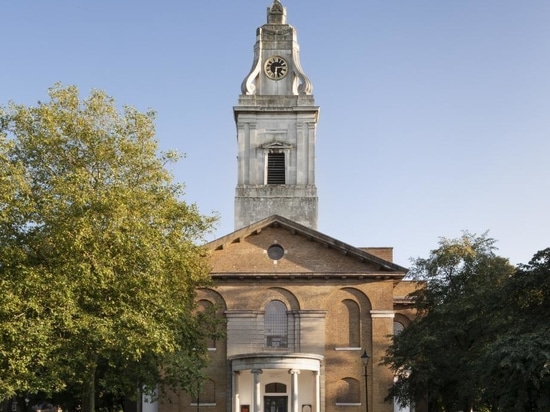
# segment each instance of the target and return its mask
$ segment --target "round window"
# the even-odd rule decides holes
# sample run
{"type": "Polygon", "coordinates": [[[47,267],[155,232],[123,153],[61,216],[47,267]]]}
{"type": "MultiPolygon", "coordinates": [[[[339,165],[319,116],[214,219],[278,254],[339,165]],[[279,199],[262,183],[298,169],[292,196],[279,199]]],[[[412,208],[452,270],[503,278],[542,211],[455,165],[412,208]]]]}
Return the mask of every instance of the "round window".
{"type": "Polygon", "coordinates": [[[269,257],[273,260],[279,260],[283,257],[285,252],[283,247],[277,244],[273,244],[267,249],[267,253],[269,257]]]}

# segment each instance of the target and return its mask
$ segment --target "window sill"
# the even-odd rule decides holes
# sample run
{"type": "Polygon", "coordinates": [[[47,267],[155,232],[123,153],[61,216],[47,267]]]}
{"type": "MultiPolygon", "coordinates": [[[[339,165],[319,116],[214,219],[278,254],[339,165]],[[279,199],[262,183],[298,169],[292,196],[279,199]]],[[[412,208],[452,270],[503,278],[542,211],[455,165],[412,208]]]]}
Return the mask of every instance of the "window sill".
{"type": "Polygon", "coordinates": [[[360,406],[363,404],[361,403],[338,403],[338,402],[334,404],[337,406],[342,406],[346,407],[351,406],[360,406]]]}

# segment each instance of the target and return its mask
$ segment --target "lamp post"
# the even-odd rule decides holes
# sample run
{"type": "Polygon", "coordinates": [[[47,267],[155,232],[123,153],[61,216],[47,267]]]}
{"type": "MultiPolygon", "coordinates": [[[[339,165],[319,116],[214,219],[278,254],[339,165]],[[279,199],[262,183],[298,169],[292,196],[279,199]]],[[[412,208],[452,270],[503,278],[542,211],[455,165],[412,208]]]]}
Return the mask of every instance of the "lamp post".
{"type": "Polygon", "coordinates": [[[368,403],[368,365],[370,358],[365,349],[363,353],[361,356],[361,361],[364,367],[365,385],[365,412],[369,412],[368,403]]]}
{"type": "Polygon", "coordinates": [[[196,407],[196,411],[199,412],[200,412],[200,381],[197,380],[197,390],[196,407]]]}

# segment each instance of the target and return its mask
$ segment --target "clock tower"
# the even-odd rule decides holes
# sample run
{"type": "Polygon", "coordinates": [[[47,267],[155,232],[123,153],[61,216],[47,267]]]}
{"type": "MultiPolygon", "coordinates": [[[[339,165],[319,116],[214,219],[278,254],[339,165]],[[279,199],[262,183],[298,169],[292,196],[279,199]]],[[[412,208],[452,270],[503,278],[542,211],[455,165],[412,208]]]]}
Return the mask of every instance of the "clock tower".
{"type": "Polygon", "coordinates": [[[267,10],[267,23],[257,29],[252,68],[242,83],[240,96],[234,113],[237,129],[238,155],[238,179],[235,198],[235,230],[272,215],[280,215],[313,229],[317,229],[317,190],[315,184],[315,147],[316,131],[319,109],[314,102],[311,82],[304,73],[300,63],[296,31],[292,26],[286,23],[286,9],[279,0],[275,0],[267,10]]]}

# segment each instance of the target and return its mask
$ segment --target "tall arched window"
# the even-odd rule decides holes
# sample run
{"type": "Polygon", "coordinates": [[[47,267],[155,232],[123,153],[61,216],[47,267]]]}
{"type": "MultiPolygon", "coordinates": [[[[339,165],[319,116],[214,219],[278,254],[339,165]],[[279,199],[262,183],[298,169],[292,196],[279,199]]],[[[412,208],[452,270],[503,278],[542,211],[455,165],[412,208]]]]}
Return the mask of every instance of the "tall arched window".
{"type": "MultiPolygon", "coordinates": [[[[398,398],[394,398],[394,412],[410,412],[411,410],[412,409],[408,406],[402,407],[397,399],[398,398]]],[[[404,323],[402,323],[398,321],[394,321],[393,326],[393,334],[396,335],[400,334],[404,329],[405,328],[403,324],[404,323]]],[[[395,376],[394,381],[398,378],[396,377],[395,376]]]]}
{"type": "Polygon", "coordinates": [[[341,404],[356,404],[360,403],[360,388],[359,381],[355,379],[351,378],[345,378],[338,381],[337,386],[337,394],[336,403],[341,404]]]}
{"type": "Polygon", "coordinates": [[[358,303],[349,299],[344,299],[338,306],[338,315],[339,322],[337,323],[338,331],[338,345],[345,347],[360,347],[360,309],[358,303]]]}
{"type": "MultiPolygon", "coordinates": [[[[207,313],[212,312],[214,308],[213,304],[209,301],[205,300],[201,300],[197,302],[197,311],[200,313],[207,313]]],[[[216,343],[214,339],[212,338],[208,338],[206,343],[208,348],[212,350],[216,348],[216,343]]]]}
{"type": "Polygon", "coordinates": [[[286,348],[288,345],[288,332],[287,309],[284,303],[280,301],[275,300],[268,303],[265,308],[265,312],[264,331],[266,339],[266,346],[273,348],[286,348]]]}

